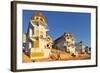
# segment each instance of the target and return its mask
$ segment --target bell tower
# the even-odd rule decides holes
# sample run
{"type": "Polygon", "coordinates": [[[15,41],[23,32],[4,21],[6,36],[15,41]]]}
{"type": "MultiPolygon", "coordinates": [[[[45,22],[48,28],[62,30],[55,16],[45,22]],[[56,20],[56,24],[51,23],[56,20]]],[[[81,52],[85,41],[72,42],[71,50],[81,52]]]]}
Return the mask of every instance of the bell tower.
{"type": "Polygon", "coordinates": [[[27,36],[28,40],[28,47],[30,50],[30,55],[31,59],[39,58],[43,58],[44,56],[44,58],[49,57],[50,49],[46,49],[46,48],[48,41],[46,39],[47,35],[48,27],[46,19],[44,15],[40,13],[36,13],[32,15],[30,21],[29,20],[28,34],[28,38],[27,36]]]}

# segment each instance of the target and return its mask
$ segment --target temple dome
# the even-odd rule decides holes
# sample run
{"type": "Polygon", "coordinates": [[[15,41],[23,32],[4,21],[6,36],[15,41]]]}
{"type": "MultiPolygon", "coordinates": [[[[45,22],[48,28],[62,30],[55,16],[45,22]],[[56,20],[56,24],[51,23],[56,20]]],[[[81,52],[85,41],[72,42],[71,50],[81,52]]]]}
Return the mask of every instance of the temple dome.
{"type": "Polygon", "coordinates": [[[45,20],[45,16],[41,13],[40,12],[38,13],[33,14],[31,18],[35,19],[34,18],[35,16],[44,18],[45,20]]]}
{"type": "Polygon", "coordinates": [[[47,22],[45,17],[42,13],[38,12],[39,13],[34,13],[31,18],[31,20],[42,22],[43,24],[47,25],[47,22]]]}

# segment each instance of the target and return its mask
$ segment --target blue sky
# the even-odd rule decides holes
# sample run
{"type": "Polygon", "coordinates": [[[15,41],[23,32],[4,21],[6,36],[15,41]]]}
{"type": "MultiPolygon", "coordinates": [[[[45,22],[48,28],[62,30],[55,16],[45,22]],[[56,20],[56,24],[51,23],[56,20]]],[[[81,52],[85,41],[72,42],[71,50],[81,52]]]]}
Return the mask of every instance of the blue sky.
{"type": "Polygon", "coordinates": [[[79,13],[73,12],[63,12],[47,11],[41,11],[27,10],[23,10],[23,32],[27,32],[28,27],[30,18],[31,18],[32,14],[37,13],[35,12],[40,12],[45,16],[48,23],[48,27],[49,29],[48,34],[52,36],[54,40],[58,38],[59,37],[65,33],[63,32],[69,32],[73,34],[76,39],[76,42],[78,42],[82,40],[83,41],[89,46],[91,45],[91,37],[90,39],[91,35],[91,19],[90,21],[91,17],[91,14],[89,13],[84,13],[80,12],[82,13],[77,12],[79,13]]]}

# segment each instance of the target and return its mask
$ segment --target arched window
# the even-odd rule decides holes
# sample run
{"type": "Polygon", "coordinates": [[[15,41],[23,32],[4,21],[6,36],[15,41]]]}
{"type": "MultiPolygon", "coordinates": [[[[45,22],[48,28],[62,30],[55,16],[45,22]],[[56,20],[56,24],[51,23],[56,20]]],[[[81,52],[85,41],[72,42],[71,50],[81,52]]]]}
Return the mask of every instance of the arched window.
{"type": "Polygon", "coordinates": [[[36,17],[36,20],[38,20],[38,17],[36,17]]]}
{"type": "Polygon", "coordinates": [[[38,20],[38,17],[37,16],[33,17],[36,19],[34,20],[38,20]]]}
{"type": "Polygon", "coordinates": [[[41,21],[44,21],[42,20],[44,19],[40,18],[41,21]]]}

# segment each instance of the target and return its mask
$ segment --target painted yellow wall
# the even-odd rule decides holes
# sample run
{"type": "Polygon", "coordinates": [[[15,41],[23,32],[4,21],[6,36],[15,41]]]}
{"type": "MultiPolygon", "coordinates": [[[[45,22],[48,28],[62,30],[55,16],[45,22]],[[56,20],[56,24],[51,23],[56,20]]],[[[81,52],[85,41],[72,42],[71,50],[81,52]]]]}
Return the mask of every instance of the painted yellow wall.
{"type": "Polygon", "coordinates": [[[34,43],[34,48],[39,48],[39,40],[35,40],[34,43]]]}
{"type": "Polygon", "coordinates": [[[40,57],[44,56],[44,53],[42,52],[31,52],[31,57],[40,57]]]}

